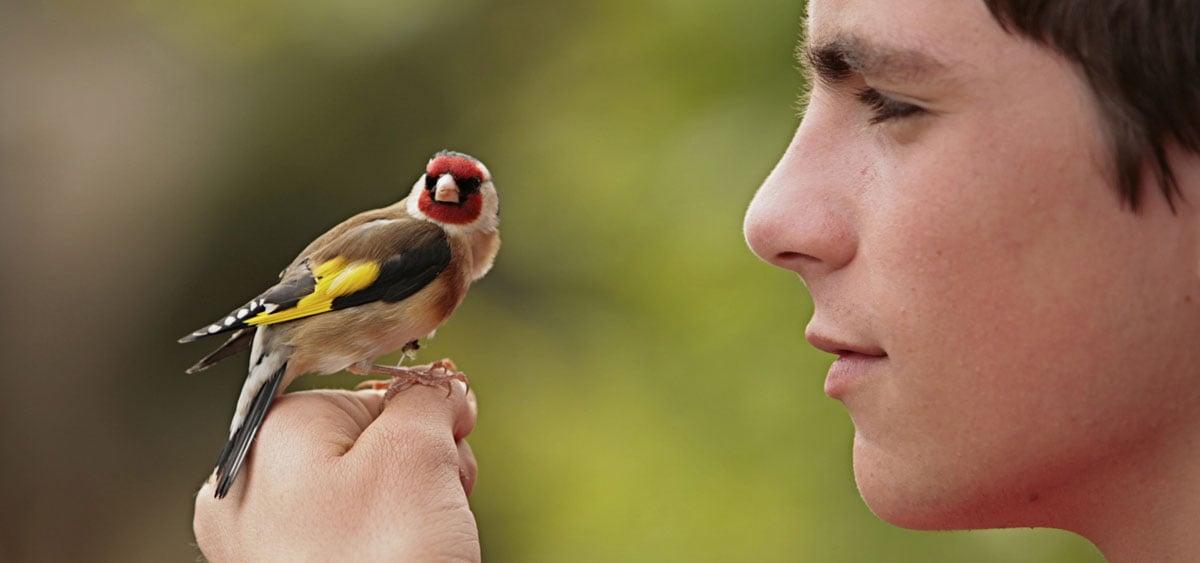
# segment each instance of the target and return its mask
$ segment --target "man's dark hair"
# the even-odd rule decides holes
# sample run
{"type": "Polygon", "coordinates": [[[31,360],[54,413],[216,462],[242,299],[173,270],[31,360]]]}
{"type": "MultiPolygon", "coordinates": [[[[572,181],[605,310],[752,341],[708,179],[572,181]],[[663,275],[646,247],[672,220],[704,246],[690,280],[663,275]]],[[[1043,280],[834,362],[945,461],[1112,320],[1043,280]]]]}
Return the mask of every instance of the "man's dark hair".
{"type": "Polygon", "coordinates": [[[1149,163],[1172,210],[1175,196],[1183,197],[1167,159],[1165,147],[1172,139],[1192,154],[1200,152],[1200,0],[983,0],[1002,27],[1052,48],[1080,66],[1096,97],[1113,152],[1120,196],[1135,211],[1139,206],[1141,169],[1149,163]]]}

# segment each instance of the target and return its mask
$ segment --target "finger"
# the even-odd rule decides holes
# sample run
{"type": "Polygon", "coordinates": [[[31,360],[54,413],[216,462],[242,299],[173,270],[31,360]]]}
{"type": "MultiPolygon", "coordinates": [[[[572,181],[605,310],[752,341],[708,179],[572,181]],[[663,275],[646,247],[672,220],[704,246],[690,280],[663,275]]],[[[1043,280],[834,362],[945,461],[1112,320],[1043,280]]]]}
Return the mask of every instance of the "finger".
{"type": "Polygon", "coordinates": [[[310,390],[284,394],[277,398],[261,427],[250,452],[244,475],[247,481],[252,480],[256,465],[265,471],[287,474],[321,460],[343,455],[350,449],[383,409],[382,391],[310,390]]]}
{"type": "Polygon", "coordinates": [[[476,394],[473,389],[468,389],[466,395],[466,410],[458,412],[455,421],[454,432],[453,436],[456,441],[461,441],[472,432],[476,424],[478,415],[478,406],[476,394]]]}
{"type": "Polygon", "coordinates": [[[458,442],[459,466],[459,477],[466,495],[470,496],[477,480],[478,470],[478,465],[470,445],[464,440],[458,442]]]}
{"type": "Polygon", "coordinates": [[[425,486],[436,482],[453,483],[460,472],[460,462],[455,436],[456,430],[467,433],[474,424],[465,384],[452,380],[449,395],[445,386],[414,386],[396,393],[385,402],[382,413],[361,435],[347,456],[359,462],[372,464],[375,470],[390,474],[386,478],[416,486],[425,486]]]}
{"type": "Polygon", "coordinates": [[[352,392],[356,399],[360,400],[370,415],[370,420],[363,424],[364,429],[376,418],[382,413],[384,406],[384,390],[363,389],[352,392]]]}
{"type": "Polygon", "coordinates": [[[402,432],[406,429],[441,432],[449,432],[453,437],[460,431],[468,433],[474,424],[473,411],[467,396],[467,388],[464,383],[455,380],[450,382],[450,391],[448,395],[445,387],[417,385],[396,393],[384,404],[382,413],[363,434],[363,438],[367,438],[376,431],[391,433],[402,432]]]}

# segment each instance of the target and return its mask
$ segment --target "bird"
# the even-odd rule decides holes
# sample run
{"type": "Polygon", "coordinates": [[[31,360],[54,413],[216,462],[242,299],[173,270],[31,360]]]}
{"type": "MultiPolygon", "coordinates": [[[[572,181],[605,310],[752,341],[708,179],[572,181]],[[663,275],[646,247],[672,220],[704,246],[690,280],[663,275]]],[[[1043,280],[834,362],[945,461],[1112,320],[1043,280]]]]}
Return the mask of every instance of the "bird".
{"type": "Polygon", "coordinates": [[[249,348],[249,370],[236,405],[228,439],[210,477],[215,483],[215,498],[225,498],[236,479],[272,402],[296,377],[308,373],[330,374],[345,370],[358,375],[390,376],[389,394],[415,384],[448,386],[451,379],[467,380],[450,359],[419,367],[376,365],[375,358],[401,349],[401,362],[415,353],[422,338],[430,337],[461,303],[471,285],[490,271],[500,246],[498,195],[489,170],[480,160],[460,152],[445,150],[436,153],[406,196],[392,205],[356,214],[315,239],[280,273],[278,282],[227,315],[179,339],[180,344],[231,331],[229,339],[186,371],[193,374],[249,348]]]}

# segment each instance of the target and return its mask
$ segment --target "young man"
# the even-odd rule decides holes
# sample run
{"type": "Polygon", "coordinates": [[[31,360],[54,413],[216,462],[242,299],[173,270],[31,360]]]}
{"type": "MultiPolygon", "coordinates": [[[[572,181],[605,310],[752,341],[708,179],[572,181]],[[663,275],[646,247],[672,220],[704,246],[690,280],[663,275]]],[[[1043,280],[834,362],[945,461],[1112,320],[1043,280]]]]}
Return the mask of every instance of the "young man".
{"type": "Polygon", "coordinates": [[[762,259],[801,275],[816,309],[805,333],[809,343],[838,357],[825,380],[825,393],[845,403],[855,425],[854,471],[861,494],[875,514],[896,525],[923,530],[1042,526],[1072,530],[1092,540],[1113,561],[1200,561],[1200,313],[1200,4],[1188,1],[1061,0],[1057,1],[811,0],[800,58],[814,76],[805,114],[791,145],[750,206],[746,219],[747,242],[762,259]]]}
{"type": "MultiPolygon", "coordinates": [[[[802,275],[816,306],[806,334],[813,345],[839,356],[826,381],[826,392],[846,403],[856,427],[853,465],[863,497],[876,513],[899,526],[928,529],[1053,525],[1090,537],[1114,561],[1200,561],[1200,256],[1200,113],[1194,83],[1200,75],[1200,5],[1189,0],[1129,1],[811,0],[802,58],[816,74],[806,115],[791,145],[746,214],[746,235],[753,250],[769,262],[802,275]]],[[[287,394],[267,418],[245,480],[220,502],[205,488],[196,499],[197,544],[214,560],[330,554],[361,558],[404,552],[414,560],[478,559],[478,536],[466,500],[475,464],[462,440],[473,424],[473,407],[460,389],[448,400],[435,389],[413,388],[383,407],[377,394],[332,392],[287,394]]]]}

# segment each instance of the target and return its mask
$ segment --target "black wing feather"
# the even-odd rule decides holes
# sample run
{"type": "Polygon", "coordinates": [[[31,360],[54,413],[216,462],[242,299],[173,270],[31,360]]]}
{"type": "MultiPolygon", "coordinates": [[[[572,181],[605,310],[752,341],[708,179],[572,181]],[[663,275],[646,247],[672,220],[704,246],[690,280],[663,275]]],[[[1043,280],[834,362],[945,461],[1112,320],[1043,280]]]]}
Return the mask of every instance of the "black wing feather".
{"type": "Polygon", "coordinates": [[[379,276],[372,284],[356,292],[333,299],[331,307],[335,310],[357,306],[376,301],[393,302],[403,300],[419,291],[435,279],[449,263],[451,258],[451,249],[447,238],[440,238],[428,244],[415,248],[386,260],[382,263],[379,276]]]}
{"type": "MultiPolygon", "coordinates": [[[[407,241],[414,246],[382,260],[378,278],[370,285],[354,293],[335,298],[331,305],[334,310],[357,306],[376,301],[395,302],[413,295],[434,280],[450,263],[452,255],[450,243],[444,232],[428,224],[420,224],[415,228],[420,229],[407,241]]],[[[204,337],[250,327],[244,322],[263,312],[278,312],[297,306],[302,299],[312,293],[317,283],[310,262],[306,259],[291,270],[290,274],[262,294],[218,321],[194,331],[180,339],[181,343],[191,342],[204,337]]],[[[370,240],[352,241],[365,245],[358,249],[347,247],[329,249],[323,252],[326,256],[314,255],[313,259],[319,262],[341,256],[355,260],[375,253],[364,253],[363,248],[369,247],[370,240]]],[[[405,225],[406,233],[412,233],[413,226],[405,225]]]]}
{"type": "Polygon", "coordinates": [[[198,329],[179,340],[180,344],[190,342],[209,336],[252,327],[244,322],[266,310],[277,311],[295,307],[302,298],[311,293],[315,287],[316,281],[307,262],[303,262],[293,273],[246,304],[210,325],[198,329]]]}
{"type": "Polygon", "coordinates": [[[255,328],[243,328],[234,333],[227,341],[211,353],[204,357],[186,371],[186,373],[191,374],[207,369],[213,365],[244,350],[250,350],[255,332],[255,328]]]}

